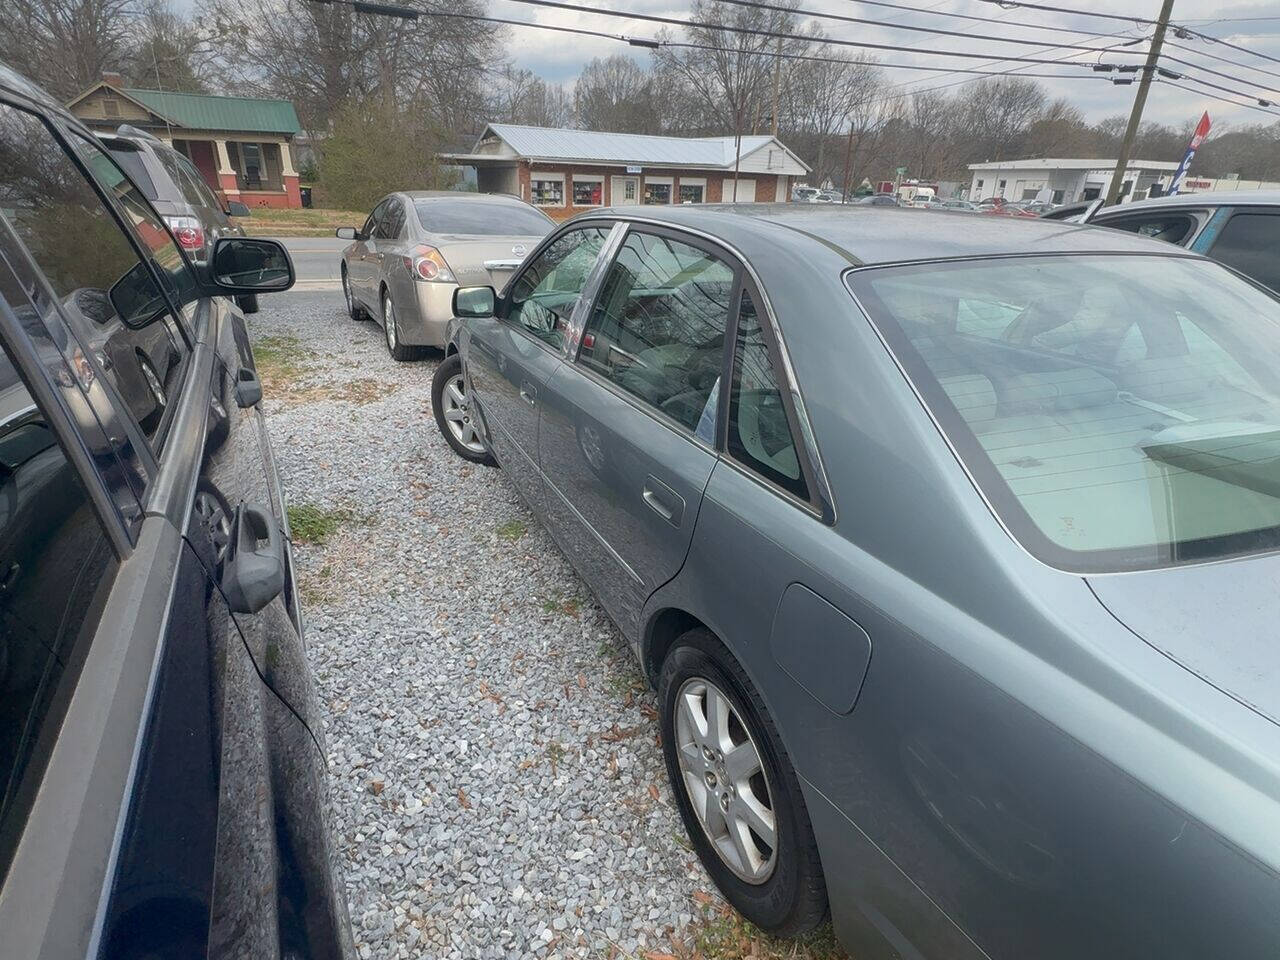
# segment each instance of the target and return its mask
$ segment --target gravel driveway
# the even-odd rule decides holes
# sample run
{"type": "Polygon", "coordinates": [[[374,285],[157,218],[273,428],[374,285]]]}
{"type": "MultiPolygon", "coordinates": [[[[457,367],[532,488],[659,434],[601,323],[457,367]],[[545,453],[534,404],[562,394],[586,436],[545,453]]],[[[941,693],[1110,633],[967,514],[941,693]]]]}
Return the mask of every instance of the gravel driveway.
{"type": "Polygon", "coordinates": [[[397,365],[387,355],[378,325],[348,320],[337,292],[264,297],[262,312],[248,318],[266,383],[265,409],[298,539],[312,538],[297,549],[309,654],[327,719],[330,775],[356,941],[362,957],[623,957],[663,951],[699,922],[694,892],[714,889],[689,849],[669,792],[656,732],[654,703],[622,638],[498,470],[462,463],[440,438],[430,411],[430,380],[436,361],[397,365]]]}

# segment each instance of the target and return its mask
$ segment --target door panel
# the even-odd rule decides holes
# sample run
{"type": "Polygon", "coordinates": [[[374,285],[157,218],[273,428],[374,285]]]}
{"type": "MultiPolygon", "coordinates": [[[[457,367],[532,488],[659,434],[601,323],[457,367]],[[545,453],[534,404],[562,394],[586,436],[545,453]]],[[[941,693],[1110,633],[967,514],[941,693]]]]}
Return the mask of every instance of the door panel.
{"type": "Polygon", "coordinates": [[[472,391],[494,452],[520,493],[536,512],[543,513],[543,493],[537,450],[539,392],[557,365],[580,300],[611,227],[593,226],[565,232],[550,242],[517,274],[499,307],[499,317],[467,321],[470,334],[465,360],[472,391]]]}
{"type": "Polygon", "coordinates": [[[578,359],[558,369],[544,388],[538,453],[547,486],[546,500],[550,526],[613,617],[631,637],[637,634],[641,607],[648,595],[678,572],[687,552],[702,495],[716,458],[713,447],[728,319],[736,294],[736,270],[715,253],[668,233],[630,230],[609,267],[582,335],[578,359]]]}

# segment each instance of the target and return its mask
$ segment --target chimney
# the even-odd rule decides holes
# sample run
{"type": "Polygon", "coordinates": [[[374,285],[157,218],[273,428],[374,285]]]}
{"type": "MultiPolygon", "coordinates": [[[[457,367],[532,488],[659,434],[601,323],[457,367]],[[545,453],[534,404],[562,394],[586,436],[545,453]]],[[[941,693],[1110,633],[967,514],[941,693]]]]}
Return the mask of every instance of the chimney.
{"type": "Polygon", "coordinates": [[[123,76],[119,72],[109,71],[102,72],[102,81],[118,89],[123,87],[124,80],[123,76]]]}

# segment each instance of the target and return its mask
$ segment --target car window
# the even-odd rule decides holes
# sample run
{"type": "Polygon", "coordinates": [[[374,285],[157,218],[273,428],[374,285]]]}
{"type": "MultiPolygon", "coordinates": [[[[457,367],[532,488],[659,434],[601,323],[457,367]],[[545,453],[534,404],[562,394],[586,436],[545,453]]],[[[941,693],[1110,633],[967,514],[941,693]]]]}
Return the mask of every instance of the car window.
{"type": "Polygon", "coordinates": [[[693,431],[699,429],[706,441],[714,442],[714,404],[722,368],[725,334],[735,287],[735,271],[729,264],[701,248],[661,235],[630,231],[608,271],[583,335],[578,361],[693,431]]]}
{"type": "Polygon", "coordinates": [[[193,162],[178,152],[175,156],[177,163],[186,175],[190,183],[193,195],[197,198],[196,202],[212,209],[223,210],[222,205],[208,183],[193,162]]]}
{"type": "MultiPolygon", "coordinates": [[[[6,105],[0,105],[0,213],[9,221],[46,278],[85,354],[95,358],[100,375],[112,383],[149,440],[157,434],[175,391],[183,354],[165,296],[115,218],[46,126],[36,116],[6,105]],[[142,322],[157,318],[143,329],[130,329],[121,316],[142,322]]],[[[167,231],[106,153],[80,139],[82,155],[118,199],[143,240],[161,277],[169,279],[172,294],[190,282],[186,265],[167,231]]]]}
{"type": "Polygon", "coordinates": [[[553,225],[553,221],[535,208],[519,202],[498,203],[465,199],[433,199],[417,199],[414,204],[417,217],[424,230],[434,233],[481,236],[491,235],[506,236],[540,236],[548,233],[553,225]]]}
{"type": "Polygon", "coordinates": [[[744,290],[739,311],[733,373],[729,398],[727,450],[739,462],[802,499],[808,500],[808,490],[801,468],[782,393],[756,306],[749,290],[744,290]]]}
{"type": "Polygon", "coordinates": [[[1175,244],[1181,245],[1191,236],[1197,221],[1191,214],[1155,213],[1143,216],[1121,217],[1101,219],[1094,221],[1100,225],[1129,232],[1175,244]]]}
{"type": "Polygon", "coordinates": [[[602,227],[589,227],[567,232],[556,239],[541,252],[513,282],[505,314],[507,322],[518,325],[539,339],[558,349],[562,346],[570,316],[607,236],[609,229],[602,227]]]}
{"type": "Polygon", "coordinates": [[[1280,548],[1280,301],[1208,260],[1158,256],[1061,255],[877,269],[850,274],[850,283],[1006,527],[1035,555],[1064,568],[1082,571],[1134,569],[1280,548]],[[1008,317],[1004,330],[977,335],[960,330],[961,308],[976,311],[982,303],[991,317],[1008,317]]]}
{"type": "Polygon", "coordinates": [[[1280,214],[1236,213],[1227,221],[1209,255],[1275,290],[1280,291],[1280,263],[1277,258],[1280,247],[1280,214]]]}
{"type": "Polygon", "coordinates": [[[192,206],[217,208],[217,204],[208,193],[202,177],[181,154],[176,151],[158,146],[154,151],[185,202],[192,206]]]}
{"type": "MultiPolygon", "coordinates": [[[[114,577],[116,559],[83,483],[5,352],[0,352],[0,529],[0,783],[0,876],[5,870],[23,826],[87,642],[97,622],[105,585],[114,577]]],[[[0,276],[0,298],[13,296],[0,276]]]]}
{"type": "Polygon", "coordinates": [[[403,203],[396,199],[388,200],[385,210],[378,220],[376,231],[376,237],[380,239],[396,239],[400,237],[405,221],[405,211],[403,203]]]}
{"type": "Polygon", "coordinates": [[[373,237],[378,225],[378,223],[384,212],[387,204],[386,199],[375,206],[361,230],[361,233],[366,237],[373,237]]]}
{"type": "Polygon", "coordinates": [[[110,138],[103,142],[117,162],[134,182],[148,200],[156,200],[158,196],[155,185],[146,167],[142,152],[131,142],[110,138]]]}

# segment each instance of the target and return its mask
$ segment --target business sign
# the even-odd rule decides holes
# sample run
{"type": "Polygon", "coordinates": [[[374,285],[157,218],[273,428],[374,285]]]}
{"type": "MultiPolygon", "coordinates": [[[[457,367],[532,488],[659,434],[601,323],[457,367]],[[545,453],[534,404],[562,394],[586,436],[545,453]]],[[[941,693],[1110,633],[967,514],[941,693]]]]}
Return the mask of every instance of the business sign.
{"type": "Polygon", "coordinates": [[[1211,126],[1209,115],[1206,110],[1196,127],[1186,153],[1171,181],[1167,195],[1172,196],[1178,193],[1181,183],[1197,150],[1208,136],[1211,126]]]}
{"type": "Polygon", "coordinates": [[[628,174],[640,174],[642,171],[642,167],[637,165],[629,165],[625,167],[625,172],[628,174]]]}

